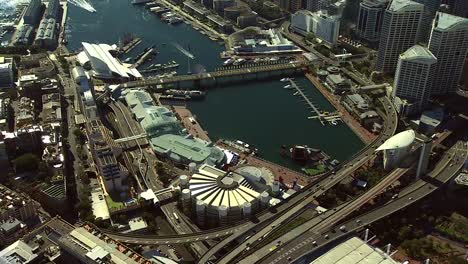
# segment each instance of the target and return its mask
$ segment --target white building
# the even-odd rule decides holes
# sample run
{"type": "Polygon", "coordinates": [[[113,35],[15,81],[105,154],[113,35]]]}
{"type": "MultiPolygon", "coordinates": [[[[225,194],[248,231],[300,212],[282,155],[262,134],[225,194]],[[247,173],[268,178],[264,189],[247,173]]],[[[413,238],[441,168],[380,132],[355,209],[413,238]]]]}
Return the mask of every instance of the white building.
{"type": "Polygon", "coordinates": [[[468,51],[468,19],[438,12],[434,21],[433,27],[429,43],[429,49],[438,58],[437,67],[437,74],[434,78],[434,82],[432,86],[432,94],[440,94],[453,93],[457,91],[457,87],[463,71],[464,60],[468,51]]]}
{"type": "Polygon", "coordinates": [[[291,30],[305,36],[310,32],[313,32],[317,38],[325,41],[330,44],[336,44],[339,35],[340,21],[341,17],[336,15],[330,15],[324,10],[313,13],[309,11],[304,10],[300,10],[294,14],[291,19],[291,30]]]}
{"type": "Polygon", "coordinates": [[[382,25],[385,9],[389,1],[390,0],[363,0],[360,4],[358,20],[357,25],[357,30],[360,36],[364,39],[370,41],[378,41],[380,37],[380,33],[382,25]]]}
{"type": "Polygon", "coordinates": [[[390,170],[398,166],[400,162],[406,157],[409,152],[411,146],[415,140],[415,132],[412,130],[406,130],[395,135],[385,141],[380,147],[375,150],[384,152],[384,170],[390,170]]]}
{"type": "Polygon", "coordinates": [[[92,74],[95,78],[104,79],[120,79],[131,80],[143,78],[140,74],[137,69],[131,67],[123,64],[115,57],[112,55],[116,52],[116,47],[105,44],[93,44],[82,42],[84,50],[78,54],[78,60],[86,69],[87,67],[92,69],[92,74]]]}
{"type": "Polygon", "coordinates": [[[308,33],[312,31],[312,20],[313,14],[311,11],[305,10],[300,10],[291,15],[291,30],[304,36],[308,34],[308,33]]]}
{"type": "Polygon", "coordinates": [[[182,203],[184,208],[190,207],[194,207],[196,217],[199,224],[205,226],[214,226],[220,224],[227,224],[248,217],[262,206],[262,201],[268,205],[271,198],[267,192],[261,193],[253,188],[244,176],[235,172],[226,172],[205,164],[199,168],[198,172],[194,173],[191,177],[188,184],[188,188],[182,190],[182,203]]]}
{"type": "Polygon", "coordinates": [[[420,112],[427,103],[430,95],[431,88],[433,77],[437,73],[435,72],[437,59],[428,49],[419,45],[415,45],[400,55],[395,76],[392,98],[399,97],[407,100],[411,103],[411,107],[404,109],[404,115],[414,114],[420,112]]]}
{"type": "Polygon", "coordinates": [[[416,44],[419,28],[424,10],[424,5],[408,0],[393,0],[388,6],[385,12],[381,33],[380,42],[378,52],[378,58],[376,68],[379,71],[390,73],[395,71],[397,64],[399,55],[411,47],[416,44]]]}

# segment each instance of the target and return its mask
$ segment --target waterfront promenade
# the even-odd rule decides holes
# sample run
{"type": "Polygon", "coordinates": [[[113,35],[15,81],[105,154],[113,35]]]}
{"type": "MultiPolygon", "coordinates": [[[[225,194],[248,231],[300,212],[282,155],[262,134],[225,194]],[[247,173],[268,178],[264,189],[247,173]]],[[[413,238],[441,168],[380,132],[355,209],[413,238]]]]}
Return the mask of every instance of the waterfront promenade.
{"type": "Polygon", "coordinates": [[[190,118],[194,118],[190,110],[188,109],[184,106],[173,106],[174,110],[179,117],[183,125],[191,135],[192,135],[206,141],[211,141],[208,135],[208,132],[203,129],[196,118],[194,124],[190,119],[190,118]]]}
{"type": "Polygon", "coordinates": [[[341,105],[339,101],[339,97],[329,93],[319,80],[316,77],[309,73],[307,73],[306,76],[330,103],[340,112],[341,118],[355,133],[364,143],[368,144],[374,140],[377,136],[366,129],[341,105]]]}
{"type": "Polygon", "coordinates": [[[192,24],[194,26],[201,28],[206,32],[209,34],[215,35],[223,40],[227,39],[227,35],[223,34],[220,33],[215,30],[214,29],[199,21],[194,17],[186,12],[180,7],[171,3],[170,1],[164,0],[159,0],[158,2],[164,5],[185,18],[185,19],[189,20],[192,24]]]}

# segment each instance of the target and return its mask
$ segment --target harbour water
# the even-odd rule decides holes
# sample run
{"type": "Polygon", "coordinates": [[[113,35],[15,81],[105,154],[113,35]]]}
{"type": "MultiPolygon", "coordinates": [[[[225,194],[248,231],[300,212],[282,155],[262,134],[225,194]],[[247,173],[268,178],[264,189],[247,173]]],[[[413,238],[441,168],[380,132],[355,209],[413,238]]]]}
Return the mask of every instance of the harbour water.
{"type": "MultiPolygon", "coordinates": [[[[209,133],[212,140],[220,138],[231,139],[239,139],[255,145],[260,151],[263,158],[299,170],[297,165],[279,155],[281,145],[305,144],[322,149],[336,159],[344,160],[364,146],[357,136],[344,124],[323,126],[316,120],[307,119],[311,114],[304,102],[290,90],[282,89],[285,84],[276,79],[269,81],[238,84],[215,88],[208,91],[208,95],[203,101],[191,102],[188,105],[199,121],[209,133]]],[[[72,50],[79,50],[82,41],[115,44],[124,33],[129,32],[143,39],[142,43],[128,55],[133,57],[146,47],[154,45],[159,52],[154,61],[146,63],[166,63],[173,60],[180,64],[178,72],[182,74],[187,73],[189,60],[191,72],[199,72],[205,69],[209,71],[221,66],[222,61],[219,57],[219,53],[224,50],[224,46],[212,41],[186,24],[168,25],[143,7],[130,5],[130,0],[91,0],[90,2],[97,12],[93,13],[70,5],[68,26],[69,42],[68,47],[72,50]],[[187,55],[193,55],[193,59],[188,59],[187,55]]],[[[324,111],[333,111],[333,108],[308,80],[299,76],[296,80],[314,102],[324,111]]]]}

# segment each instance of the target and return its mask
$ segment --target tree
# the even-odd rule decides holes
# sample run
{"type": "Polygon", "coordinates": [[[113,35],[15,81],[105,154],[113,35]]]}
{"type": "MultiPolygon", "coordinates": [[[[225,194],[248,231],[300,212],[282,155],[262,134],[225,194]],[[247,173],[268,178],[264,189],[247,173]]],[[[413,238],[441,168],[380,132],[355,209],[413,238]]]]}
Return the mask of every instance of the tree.
{"type": "Polygon", "coordinates": [[[15,170],[17,173],[28,172],[36,171],[39,167],[40,160],[39,159],[36,155],[29,153],[27,153],[13,160],[13,165],[14,163],[15,170]]]}

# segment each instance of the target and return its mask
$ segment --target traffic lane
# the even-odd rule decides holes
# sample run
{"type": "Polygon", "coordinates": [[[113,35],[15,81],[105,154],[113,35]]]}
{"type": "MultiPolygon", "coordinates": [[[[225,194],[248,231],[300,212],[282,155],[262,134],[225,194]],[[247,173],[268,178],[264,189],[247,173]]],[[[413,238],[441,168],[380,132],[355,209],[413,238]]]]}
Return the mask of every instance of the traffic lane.
{"type": "MultiPolygon", "coordinates": [[[[262,263],[270,261],[273,263],[283,260],[294,253],[294,256],[302,256],[309,253],[314,248],[330,240],[333,240],[348,235],[356,230],[364,227],[368,224],[387,216],[418,201],[431,193],[437,189],[437,186],[430,183],[424,182],[424,185],[405,196],[401,197],[394,201],[365,215],[351,220],[343,224],[346,228],[345,232],[340,231],[332,232],[325,232],[320,235],[313,233],[316,235],[306,235],[302,237],[303,241],[298,245],[291,246],[282,251],[282,254],[273,256],[262,263]]],[[[440,178],[445,182],[455,174],[464,163],[460,160],[455,166],[446,166],[444,170],[439,174],[437,178],[440,178]]],[[[297,241],[301,241],[300,237],[297,241]]]]}

